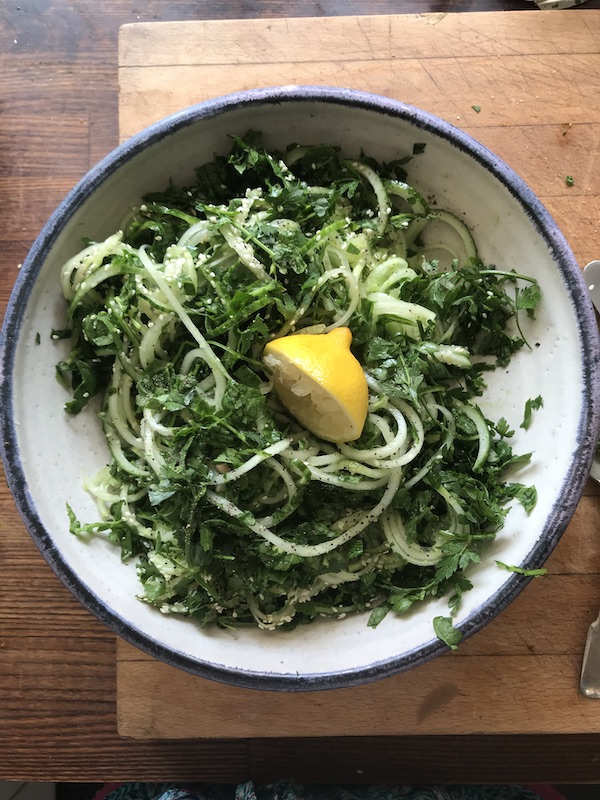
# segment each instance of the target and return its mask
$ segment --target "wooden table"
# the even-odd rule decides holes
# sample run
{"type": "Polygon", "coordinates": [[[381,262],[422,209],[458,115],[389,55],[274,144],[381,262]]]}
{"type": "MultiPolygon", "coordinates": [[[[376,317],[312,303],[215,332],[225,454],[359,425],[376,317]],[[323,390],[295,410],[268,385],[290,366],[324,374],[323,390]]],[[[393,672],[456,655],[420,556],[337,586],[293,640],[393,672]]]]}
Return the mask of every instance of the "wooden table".
{"type": "MultiPolygon", "coordinates": [[[[78,604],[49,569],[26,534],[4,484],[0,496],[0,779],[53,781],[156,780],[237,782],[251,778],[258,782],[289,777],[305,781],[408,782],[521,782],[525,781],[600,782],[600,737],[597,733],[562,735],[418,736],[209,740],[137,741],[119,738],[116,723],[115,637],[78,604]]],[[[2,253],[0,307],[5,306],[14,277],[40,227],[62,197],[91,165],[117,144],[117,36],[120,25],[137,21],[298,16],[504,9],[511,12],[533,7],[529,2],[402,0],[372,0],[370,4],[341,0],[281,3],[268,0],[182,0],[169,2],[121,0],[35,1],[0,0],[0,65],[0,193],[2,253]]],[[[595,514],[600,508],[600,494],[591,484],[586,491],[588,504],[595,514]]],[[[583,8],[600,8],[600,0],[593,0],[583,8]]],[[[539,702],[544,703],[544,686],[540,686],[539,702]]]]}

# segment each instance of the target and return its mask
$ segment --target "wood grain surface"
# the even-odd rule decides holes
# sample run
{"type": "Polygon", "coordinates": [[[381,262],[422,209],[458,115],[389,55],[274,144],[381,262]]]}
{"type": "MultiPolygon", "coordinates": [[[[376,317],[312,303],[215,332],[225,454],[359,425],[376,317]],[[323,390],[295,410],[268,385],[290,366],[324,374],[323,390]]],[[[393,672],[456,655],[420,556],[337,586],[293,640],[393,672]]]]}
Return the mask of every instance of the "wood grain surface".
{"type": "MultiPolygon", "coordinates": [[[[600,13],[532,12],[517,15],[475,14],[371,16],[318,19],[215,21],[125,26],[120,39],[120,129],[123,139],[170,113],[207,98],[237,90],[279,83],[331,84],[368,90],[421,106],[471,133],[498,153],[525,178],[558,220],[583,265],[600,252],[600,161],[598,154],[600,107],[593,99],[600,97],[600,13]],[[567,187],[564,175],[574,175],[575,186],[567,187]]],[[[587,578],[590,562],[578,554],[593,551],[598,527],[596,502],[585,497],[563,542],[561,570],[551,559],[552,579],[534,582],[500,617],[453,653],[400,676],[358,688],[305,694],[263,693],[219,685],[170,668],[119,641],[117,683],[118,729],[123,736],[146,738],[361,735],[504,733],[579,733],[599,731],[598,708],[577,693],[582,644],[586,634],[585,614],[571,603],[557,606],[555,598],[577,596],[596,609],[596,577],[587,578]],[[545,703],[536,702],[538,685],[545,685],[545,703]]]]}
{"type": "MultiPolygon", "coordinates": [[[[260,782],[293,776],[303,781],[410,782],[600,781],[600,738],[597,734],[555,735],[307,737],[215,740],[139,741],[120,738],[117,731],[115,637],[76,602],[49,569],[24,529],[4,482],[0,494],[0,780],[55,781],[158,780],[239,782],[251,778],[260,782]]],[[[180,20],[338,16],[347,14],[497,10],[515,11],[532,8],[527,0],[381,0],[295,0],[286,4],[275,0],[98,0],[0,0],[0,191],[2,259],[0,269],[0,315],[5,307],[19,267],[39,230],[62,197],[93,164],[117,144],[117,37],[120,26],[130,23],[180,20]]],[[[553,555],[551,581],[573,578],[575,555],[587,564],[587,578],[573,596],[567,583],[557,592],[555,605],[571,607],[570,644],[574,654],[577,640],[596,614],[600,550],[592,539],[581,547],[566,548],[573,527],[553,555]]],[[[590,483],[572,525],[598,512],[599,495],[590,483]]],[[[591,0],[583,9],[600,8],[600,0],[591,0]]]]}
{"type": "Polygon", "coordinates": [[[439,116],[476,137],[498,154],[530,184],[560,224],[582,266],[600,253],[600,208],[598,203],[600,122],[600,15],[591,10],[577,13],[532,11],[515,14],[388,15],[318,19],[215,21],[125,26],[120,37],[120,132],[124,139],[160,118],[192,104],[230,91],[279,84],[327,84],[371,91],[411,103],[439,116]],[[566,186],[565,175],[574,176],[574,186],[566,186]]]}

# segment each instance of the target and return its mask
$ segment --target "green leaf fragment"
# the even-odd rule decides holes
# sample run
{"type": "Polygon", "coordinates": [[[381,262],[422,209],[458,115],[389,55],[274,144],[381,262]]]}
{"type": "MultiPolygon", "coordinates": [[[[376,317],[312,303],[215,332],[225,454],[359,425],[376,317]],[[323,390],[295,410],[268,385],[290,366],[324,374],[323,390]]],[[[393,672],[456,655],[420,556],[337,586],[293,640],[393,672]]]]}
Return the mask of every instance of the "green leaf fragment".
{"type": "Polygon", "coordinates": [[[389,606],[380,606],[372,611],[370,615],[367,623],[368,627],[375,628],[380,624],[387,615],[390,609],[389,606]]]}
{"type": "Polygon", "coordinates": [[[433,625],[436,636],[439,639],[453,650],[456,650],[464,635],[459,630],[454,627],[451,617],[436,616],[433,621],[433,625]]]}
{"type": "Polygon", "coordinates": [[[541,577],[547,574],[547,569],[543,568],[537,569],[527,569],[512,565],[509,565],[497,560],[496,559],[496,564],[500,567],[510,572],[516,573],[524,576],[538,578],[536,577],[541,577]]]}
{"type": "Polygon", "coordinates": [[[520,427],[526,430],[530,427],[534,410],[540,409],[543,405],[543,399],[539,394],[536,398],[528,399],[525,404],[524,417],[520,425],[520,427]]]}

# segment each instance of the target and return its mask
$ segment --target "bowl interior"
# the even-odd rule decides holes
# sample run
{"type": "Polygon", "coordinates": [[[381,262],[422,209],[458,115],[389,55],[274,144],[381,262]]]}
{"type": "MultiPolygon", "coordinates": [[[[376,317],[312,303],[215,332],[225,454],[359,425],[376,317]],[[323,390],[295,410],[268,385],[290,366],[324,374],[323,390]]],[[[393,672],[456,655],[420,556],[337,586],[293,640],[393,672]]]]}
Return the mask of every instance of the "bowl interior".
{"type": "Polygon", "coordinates": [[[132,642],[178,666],[238,684],[270,688],[316,688],[360,682],[407,667],[445,649],[433,634],[432,617],[449,614],[446,600],[427,602],[402,618],[391,614],[375,629],[367,628],[365,616],[301,627],[292,632],[199,630],[190,621],[162,615],[137,600],[138,585],[134,564],[121,564],[117,548],[97,538],[86,543],[68,533],[67,502],[84,522],[98,519],[95,505],[82,488],[82,481],[106,463],[108,457],[101,430],[92,410],[70,418],[62,409],[68,395],[55,379],[54,364],[66,354],[68,344],[50,340],[50,329],[64,327],[64,305],[57,276],[64,261],[80,249],[82,236],[101,239],[119,228],[129,207],[135,205],[146,192],[163,188],[170,179],[179,184],[192,180],[194,168],[229,148],[228,135],[263,130],[267,146],[282,147],[291,142],[339,144],[351,156],[364,152],[384,161],[411,153],[414,142],[427,144],[424,152],[408,163],[409,182],[468,223],[485,262],[533,275],[541,285],[544,299],[534,322],[524,322],[524,333],[532,348],[522,348],[508,367],[490,373],[482,407],[490,418],[505,417],[515,431],[514,449],[534,453],[531,464],[515,478],[537,486],[540,499],[528,517],[519,506],[512,509],[503,530],[485,551],[484,562],[468,571],[475,588],[466,594],[455,623],[467,634],[479,628],[509,601],[527,581],[498,567],[494,561],[536,567],[545,559],[569,520],[584,482],[597,429],[596,364],[598,347],[592,312],[570,252],[533,197],[498,160],[460,137],[454,142],[448,129],[396,104],[329,102],[322,96],[293,96],[282,102],[265,95],[249,101],[207,105],[199,112],[178,117],[170,132],[165,125],[128,143],[125,150],[110,158],[73,192],[43,232],[25,265],[6,320],[4,351],[14,422],[7,418],[6,429],[15,441],[7,467],[10,483],[33,536],[60,576],[90,609],[132,642]],[[543,403],[528,431],[520,427],[526,400],[542,394],[543,403]]]}

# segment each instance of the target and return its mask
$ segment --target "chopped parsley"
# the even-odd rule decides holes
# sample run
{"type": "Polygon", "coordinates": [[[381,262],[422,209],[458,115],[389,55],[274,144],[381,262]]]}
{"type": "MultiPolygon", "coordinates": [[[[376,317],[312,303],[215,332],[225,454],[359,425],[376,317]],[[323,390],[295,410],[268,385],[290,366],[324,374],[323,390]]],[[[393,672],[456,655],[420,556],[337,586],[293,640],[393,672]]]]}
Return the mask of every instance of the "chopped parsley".
{"type": "MultiPolygon", "coordinates": [[[[69,507],[70,530],[77,536],[107,536],[125,560],[136,559],[142,599],[164,613],[187,615],[201,626],[290,628],[319,618],[364,613],[371,628],[431,597],[447,596],[451,616],[434,619],[435,634],[452,648],[461,638],[451,621],[471,583],[465,571],[486,557],[486,546],[502,527],[512,501],[530,511],[536,502],[536,489],[505,477],[531,458],[512,449],[509,423],[486,419],[478,404],[488,370],[504,365],[527,343],[518,326],[519,314],[533,315],[541,297],[537,283],[522,273],[481,263],[470,231],[453,214],[431,206],[406,179],[411,155],[383,164],[364,154],[356,161],[333,146],[293,146],[282,152],[266,151],[259,133],[233,138],[231,152],[197,168],[195,182],[149,194],[132,212],[127,227],[101,242],[86,241],[84,249],[64,266],[62,279],[67,305],[65,325],[52,338],[72,337],[72,352],[57,365],[57,375],[72,394],[65,410],[76,415],[97,397],[111,460],[86,486],[99,504],[99,522],[81,522],[69,507]],[[325,331],[342,324],[352,329],[354,354],[363,366],[371,394],[370,413],[360,439],[340,446],[322,441],[300,426],[274,394],[261,351],[274,336],[325,331]],[[422,234],[431,221],[459,233],[464,251],[429,254],[422,234]]],[[[422,153],[426,145],[416,143],[412,155],[422,153]]]]}
{"type": "Polygon", "coordinates": [[[451,617],[436,616],[433,621],[434,630],[438,638],[453,650],[457,649],[458,645],[462,639],[462,633],[457,629],[453,625],[451,617]]]}
{"type": "Polygon", "coordinates": [[[500,561],[496,561],[496,564],[500,567],[508,571],[525,576],[534,578],[541,577],[547,574],[547,569],[544,568],[540,569],[527,569],[512,565],[508,565],[500,561]]]}
{"type": "Polygon", "coordinates": [[[521,423],[520,427],[527,430],[531,424],[533,411],[540,409],[543,405],[543,398],[538,395],[537,397],[532,399],[528,399],[525,404],[524,417],[521,423]]]}

